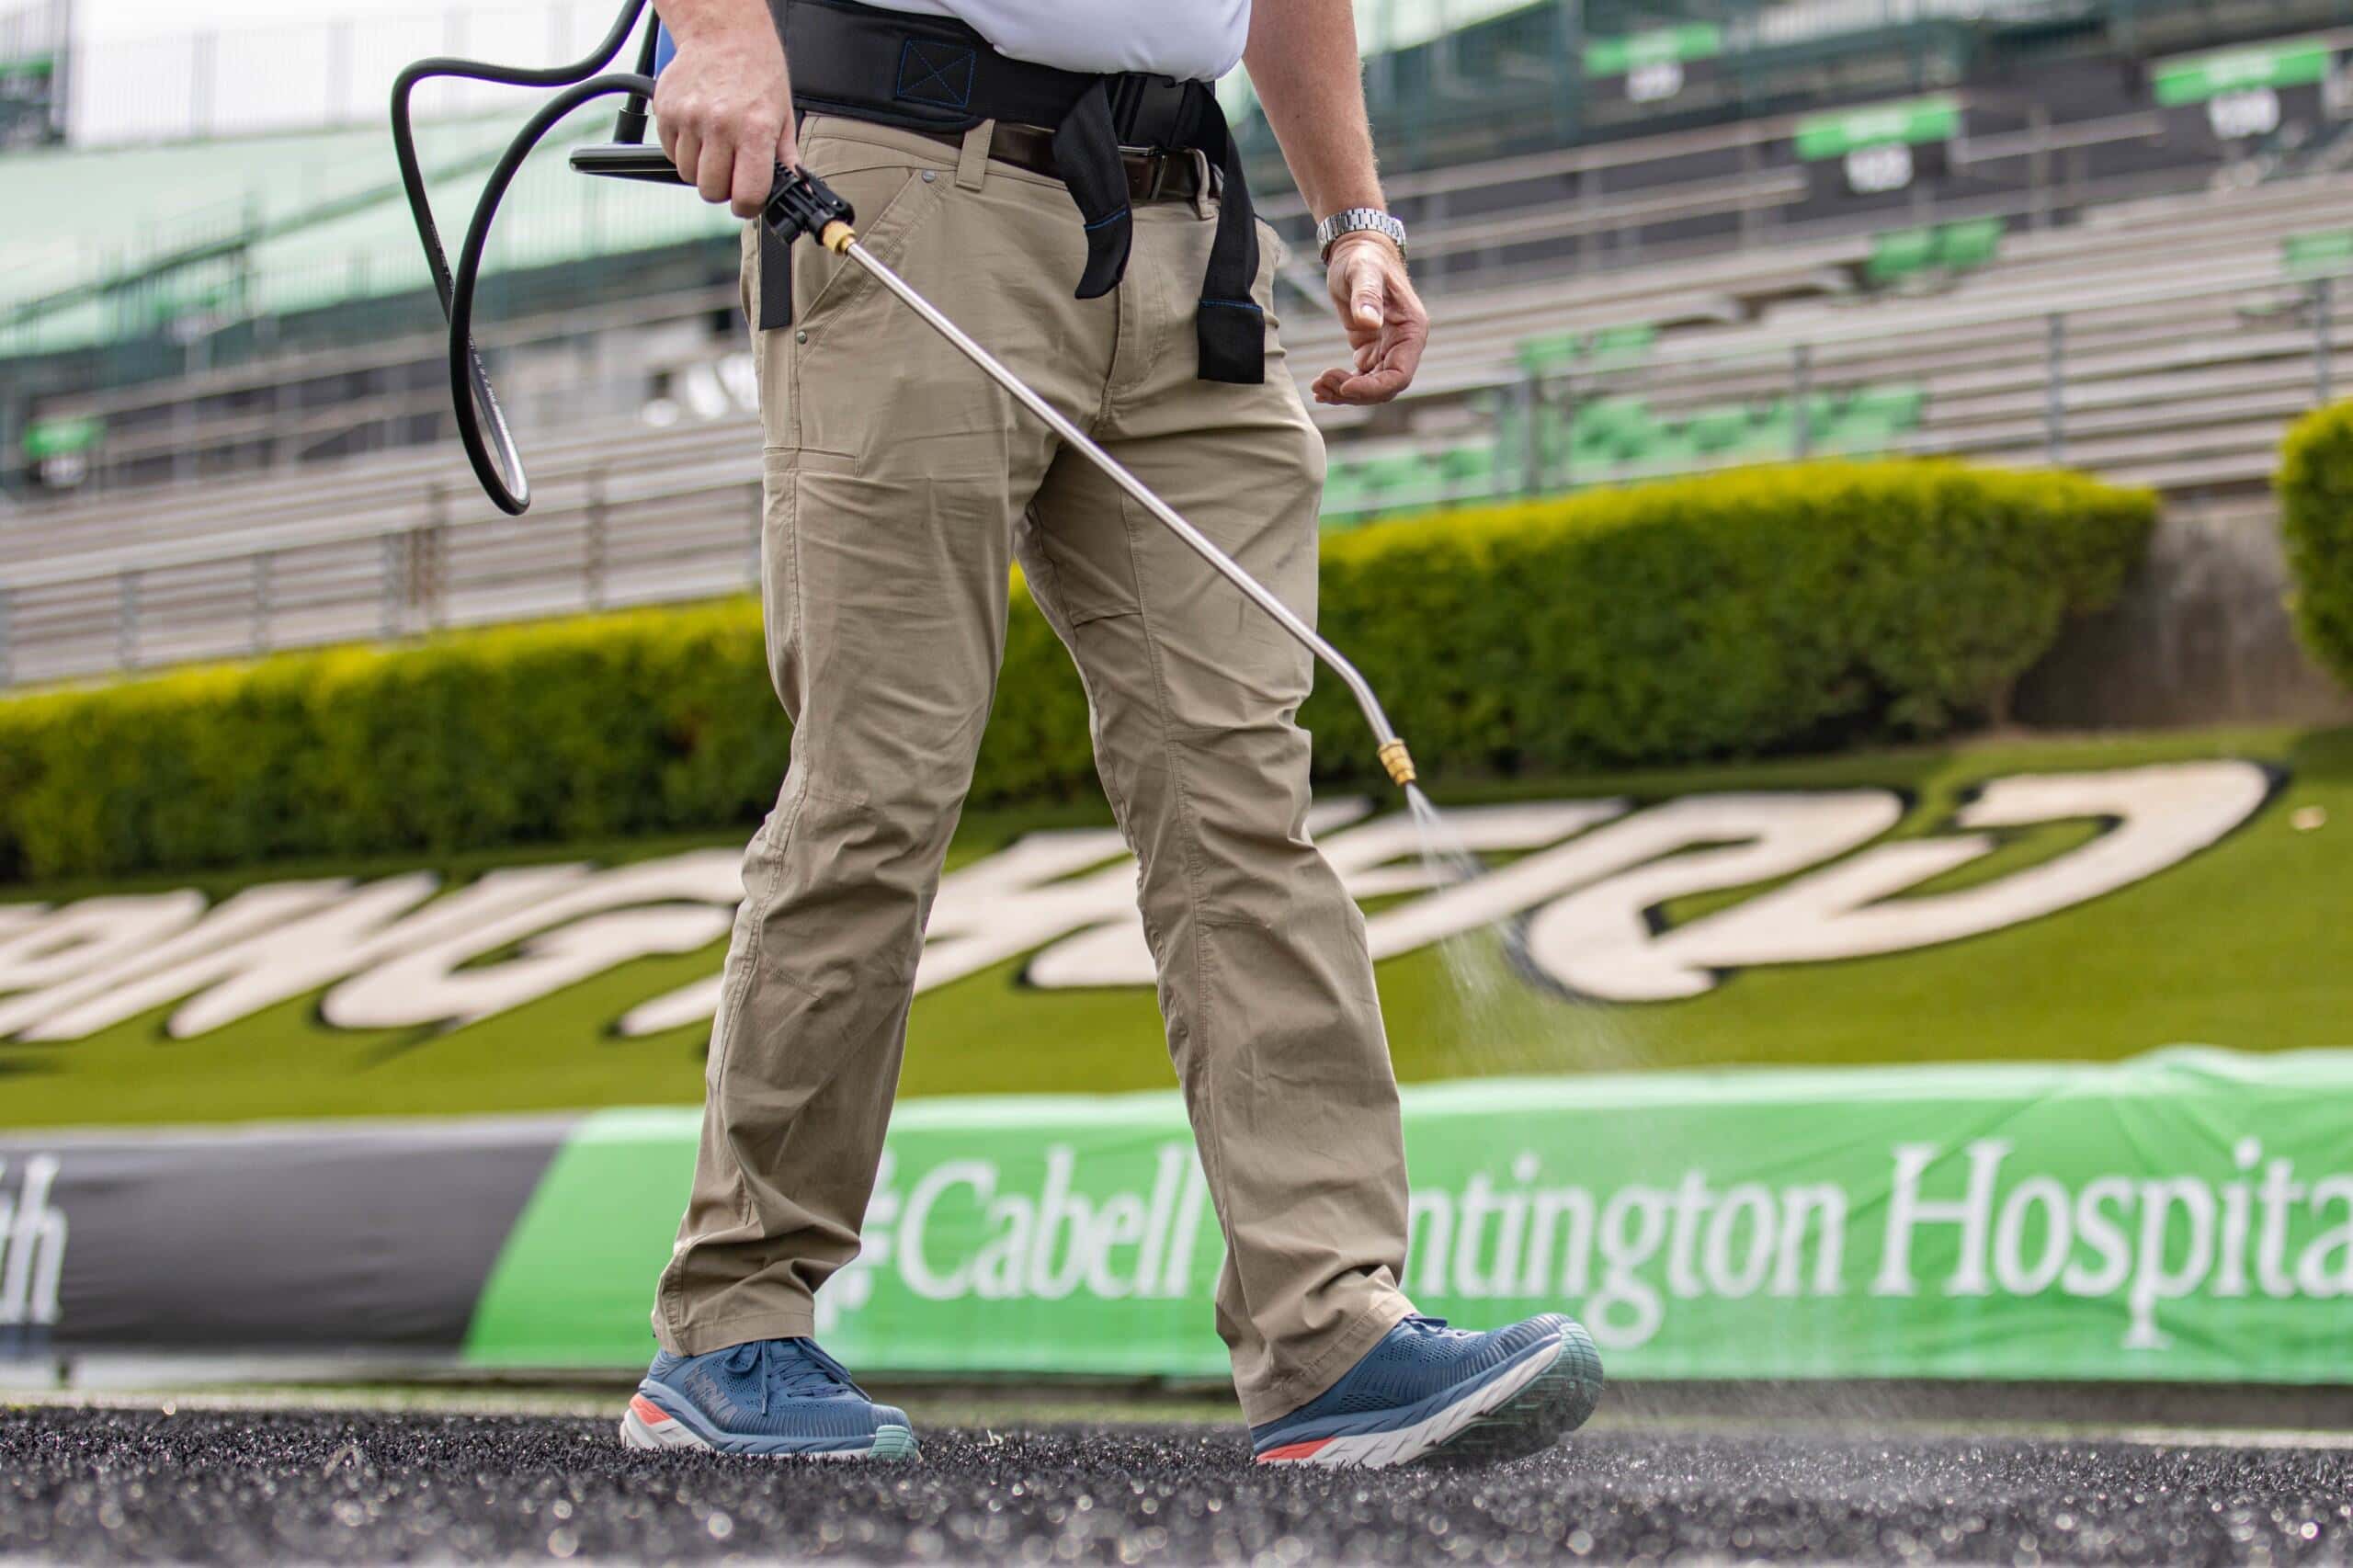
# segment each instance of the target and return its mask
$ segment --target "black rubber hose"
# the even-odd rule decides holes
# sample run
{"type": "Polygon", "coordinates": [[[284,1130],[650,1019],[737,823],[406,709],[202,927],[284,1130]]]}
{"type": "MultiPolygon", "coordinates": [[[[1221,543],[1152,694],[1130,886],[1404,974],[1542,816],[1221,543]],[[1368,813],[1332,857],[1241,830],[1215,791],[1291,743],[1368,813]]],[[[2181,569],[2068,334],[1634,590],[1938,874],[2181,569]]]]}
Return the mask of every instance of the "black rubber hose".
{"type": "Polygon", "coordinates": [[[594,54],[571,65],[531,70],[443,57],[420,61],[404,69],[393,85],[391,109],[394,146],[405,192],[449,325],[451,387],[460,435],[476,475],[493,502],[510,516],[525,513],[530,501],[528,475],[472,336],[472,315],[482,252],[499,203],[521,164],[555,123],[585,102],[619,93],[650,97],[654,86],[648,75],[631,74],[596,75],[621,53],[645,9],[647,0],[624,0],[617,23],[594,54]],[[534,117],[498,162],[478,203],[453,274],[432,210],[413,131],[410,98],[421,83],[447,77],[519,86],[569,88],[534,117]]]}

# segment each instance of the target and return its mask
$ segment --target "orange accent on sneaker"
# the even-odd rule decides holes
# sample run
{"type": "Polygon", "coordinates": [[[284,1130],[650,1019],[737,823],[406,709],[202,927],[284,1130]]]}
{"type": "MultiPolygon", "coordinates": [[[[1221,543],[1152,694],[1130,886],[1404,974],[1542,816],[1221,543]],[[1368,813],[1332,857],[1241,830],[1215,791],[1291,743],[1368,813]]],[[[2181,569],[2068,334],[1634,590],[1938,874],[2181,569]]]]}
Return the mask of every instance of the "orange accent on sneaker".
{"type": "Polygon", "coordinates": [[[1266,1463],[1302,1460],[1310,1458],[1330,1443],[1334,1439],[1327,1437],[1279,1446],[1256,1456],[1256,1462],[1266,1463]]]}
{"type": "Polygon", "coordinates": [[[649,1426],[665,1424],[675,1419],[642,1394],[633,1395],[630,1403],[630,1408],[642,1422],[649,1426]]]}

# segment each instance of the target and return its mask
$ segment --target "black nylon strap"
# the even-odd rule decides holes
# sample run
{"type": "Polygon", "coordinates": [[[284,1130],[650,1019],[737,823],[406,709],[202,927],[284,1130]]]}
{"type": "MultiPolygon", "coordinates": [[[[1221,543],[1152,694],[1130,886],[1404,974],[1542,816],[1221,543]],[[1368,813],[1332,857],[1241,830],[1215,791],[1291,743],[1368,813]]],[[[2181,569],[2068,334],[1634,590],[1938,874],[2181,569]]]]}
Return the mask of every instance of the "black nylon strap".
{"type": "Polygon", "coordinates": [[[1264,381],[1265,316],[1252,297],[1260,260],[1254,210],[1236,145],[1214,94],[1207,95],[1198,144],[1204,155],[1222,171],[1223,183],[1215,233],[1197,315],[1199,380],[1256,385],[1264,381]]]}
{"type": "Polygon", "coordinates": [[[881,9],[847,0],[768,0],[792,73],[795,104],[800,113],[832,112],[910,129],[962,131],[990,118],[1053,127],[1098,77],[1011,59],[993,49],[976,30],[950,17],[881,9]]]}
{"type": "MultiPolygon", "coordinates": [[[[1118,286],[1131,252],[1133,223],[1120,148],[1123,143],[1199,152],[1222,174],[1223,193],[1197,318],[1200,380],[1254,385],[1264,380],[1264,316],[1250,296],[1260,261],[1255,218],[1237,147],[1209,85],[1138,74],[1073,72],[1013,59],[995,51],[977,31],[953,18],[881,9],[848,0],[768,0],[792,73],[796,108],[925,131],[964,131],[990,119],[1052,128],[1054,162],[1086,224],[1087,255],[1075,296],[1096,298],[1118,286]]],[[[790,321],[789,263],[762,252],[762,328],[772,330],[790,321]]]]}
{"type": "Polygon", "coordinates": [[[759,233],[757,330],[764,332],[779,330],[792,324],[791,246],[770,228],[762,223],[759,233]]]}
{"type": "MultiPolygon", "coordinates": [[[[755,330],[764,333],[779,330],[790,324],[793,317],[790,239],[763,222],[757,225],[758,288],[755,330]]],[[[806,117],[804,113],[795,110],[795,125],[797,133],[806,117]]]]}
{"type": "Polygon", "coordinates": [[[1056,171],[1064,182],[1082,215],[1087,245],[1087,259],[1074,295],[1080,299],[1096,298],[1114,289],[1123,276],[1131,247],[1133,227],[1127,176],[1112,119],[1107,85],[1099,78],[1081,96],[1053,131],[1052,150],[1056,171]]]}

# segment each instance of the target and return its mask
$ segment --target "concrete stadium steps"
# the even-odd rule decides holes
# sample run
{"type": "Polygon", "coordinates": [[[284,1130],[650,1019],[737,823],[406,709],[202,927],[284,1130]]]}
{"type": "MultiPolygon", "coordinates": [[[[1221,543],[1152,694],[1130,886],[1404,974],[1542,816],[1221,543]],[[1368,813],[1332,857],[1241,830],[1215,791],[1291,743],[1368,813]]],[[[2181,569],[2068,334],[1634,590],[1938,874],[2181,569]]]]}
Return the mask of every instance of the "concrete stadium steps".
{"type": "MultiPolygon", "coordinates": [[[[318,528],[347,534],[364,525],[415,527],[496,516],[478,490],[460,448],[449,445],[312,467],[287,476],[129,494],[39,514],[39,528],[0,530],[0,564],[24,564],[103,547],[115,551],[194,541],[261,549],[297,545],[318,528]]],[[[733,461],[743,476],[757,480],[759,438],[756,421],[749,417],[654,430],[634,420],[526,446],[536,500],[526,523],[544,511],[587,506],[600,479],[613,486],[607,499],[614,505],[713,479],[713,465],[733,461]]]]}
{"type": "Polygon", "coordinates": [[[1809,194],[1810,185],[1802,171],[1787,169],[1686,182],[1658,190],[1601,197],[1586,202],[1555,205],[1529,212],[1451,222],[1428,233],[1418,244],[1419,253],[1427,256],[1448,256],[1586,234],[1608,233],[1636,225],[1734,213],[1768,211],[1800,205],[1809,194]]]}
{"type": "MultiPolygon", "coordinates": [[[[1895,382],[1923,389],[1927,415],[1919,428],[1889,436],[1885,449],[2029,465],[2057,460],[2174,490],[2204,492],[2257,483],[2269,477],[2283,426],[2315,402],[2321,380],[2307,283],[2282,276],[2279,251],[2288,235],[2353,220],[2353,183],[2338,179],[2139,203],[2094,223],[2014,237],[1994,263],[1941,293],[1793,293],[1754,311],[1728,310],[1712,324],[1668,322],[1647,358],[1557,374],[1546,383],[1551,398],[1637,398],[1664,427],[1697,415],[1715,424],[1790,398],[1797,345],[1808,349],[1806,385],[1816,395],[1895,382]],[[2064,312],[2062,384],[2055,399],[2048,381],[2052,346],[2048,312],[2064,312]],[[2198,297],[2146,298],[2196,290],[2198,297]]],[[[1550,310],[1519,290],[1463,312],[1440,301],[1436,337],[1414,401],[1389,410],[1322,415],[1333,434],[1383,435],[1367,451],[1457,450],[1462,428],[1442,406],[1469,388],[1517,375],[1519,345],[1546,333],[1603,324],[1574,282],[1560,289],[1550,310]]],[[[2331,298],[2327,381],[2341,387],[2347,369],[2340,347],[2353,321],[2340,289],[2331,298]]],[[[1336,349],[1311,334],[1292,350],[1308,363],[1336,349]]],[[[1586,475],[1615,483],[1647,471],[1617,464],[1586,475]]],[[[1379,506],[1407,505],[1424,493],[1410,488],[1379,506]]],[[[1678,269],[1661,268],[1654,286],[1682,280],[1678,269]]],[[[1695,466],[1684,452],[1670,470],[1695,466]]]]}
{"type": "MultiPolygon", "coordinates": [[[[1909,386],[1924,394],[1918,424],[1840,433],[1868,446],[2031,468],[2053,460],[2048,313],[2066,315],[2057,460],[2186,498],[2241,494],[2268,481],[2283,426],[2313,403],[2317,368],[2305,286],[2282,276],[2279,253],[2287,234],[2353,222],[2353,175],[2138,204],[2066,228],[2010,235],[1994,261],[1940,292],[1863,292],[1857,286],[1869,235],[1438,297],[1435,342],[1415,396],[1383,411],[1317,410],[1342,462],[1349,454],[1455,450],[1482,438],[1494,397],[1469,393],[1518,377],[1520,344],[1548,335],[1651,323],[1660,333],[1641,357],[1549,382],[1553,397],[1638,399],[1666,429],[1787,405],[1796,346],[1807,345],[1812,396],[1909,386]]],[[[270,477],[98,495],[87,502],[0,518],[0,583],[7,584],[11,681],[49,680],[107,669],[735,591],[756,581],[760,433],[748,414],[654,428],[632,417],[548,430],[530,418],[528,392],[515,402],[538,497],[527,518],[500,518],[479,494],[454,444],[313,465],[270,477]]],[[[1294,370],[1303,382],[1345,354],[1336,322],[1293,307],[1285,326],[1294,370]]],[[[2353,284],[2331,298],[2332,343],[2353,344],[2353,284]]],[[[1724,460],[1677,437],[1666,472],[1724,460]]],[[[1614,483],[1652,472],[1631,460],[1601,471],[1614,483]]],[[[2346,385],[2353,361],[2333,350],[2329,374],[2346,385]]]]}
{"type": "MultiPolygon", "coordinates": [[[[240,366],[57,401],[50,412],[108,421],[108,462],[168,461],[176,455],[212,454],[243,443],[297,452],[406,419],[447,419],[446,336],[434,331],[360,347],[283,355],[240,366]],[[337,395],[335,382],[368,378],[408,381],[406,388],[356,397],[337,395]],[[218,399],[237,404],[230,413],[189,413],[218,399]]],[[[581,368],[571,355],[528,355],[517,365],[517,349],[554,341],[603,343],[602,335],[641,328],[631,343],[632,369],[647,374],[709,360],[707,318],[733,308],[740,288],[730,284],[660,292],[633,301],[495,322],[479,328],[475,340],[493,359],[502,396],[528,420],[535,404],[569,391],[581,380],[581,368]],[[700,353],[682,350],[670,340],[683,334],[703,347],[700,353]],[[648,335],[642,330],[648,320],[669,324],[648,335]]],[[[214,456],[188,458],[193,477],[254,477],[251,462],[233,470],[214,456]]],[[[153,487],[135,483],[105,493],[136,495],[153,487]]],[[[294,471],[281,457],[279,472],[294,471]]]]}
{"type": "Polygon", "coordinates": [[[682,484],[668,473],[640,474],[595,498],[580,490],[551,494],[528,516],[378,538],[304,540],[290,528],[264,554],[233,560],[178,559],[168,553],[126,552],[123,570],[11,592],[12,681],[60,680],[103,668],[245,656],[275,648],[321,644],[736,593],[757,582],[760,510],[756,461],[748,478],[682,484]],[[659,510],[658,527],[608,527],[604,519],[659,510]]]}
{"type": "MultiPolygon", "coordinates": [[[[2291,233],[2353,221],[2353,181],[2340,178],[2286,192],[2268,187],[2237,196],[2144,203],[2124,222],[2014,236],[1996,263],[1948,294],[1854,297],[1852,272],[1869,254],[1868,237],[1821,246],[1762,267],[1740,256],[1718,269],[1660,268],[1655,274],[1517,288],[1490,296],[1440,298],[1433,307],[1436,331],[1421,381],[1425,395],[1438,395],[1515,374],[1518,343],[1543,333],[1649,320],[1672,335],[1670,342],[1733,352],[1752,327],[1791,338],[1819,328],[1851,330],[1868,312],[1900,312],[1907,335],[1923,339],[1942,314],[2075,304],[2095,297],[2100,281],[2125,282],[2134,290],[2239,280],[2251,290],[2279,286],[2279,243],[2291,233]]],[[[1336,321],[1296,321],[1287,324],[1288,346],[1297,360],[1331,359],[1342,350],[1336,321]]]]}
{"type": "MultiPolygon", "coordinates": [[[[391,163],[386,131],[373,125],[314,132],[267,134],[222,142],[32,153],[0,165],[0,204],[71,216],[68,231],[46,237],[28,257],[0,238],[0,260],[28,264],[0,267],[0,309],[28,308],[110,269],[131,273],[172,262],[190,244],[232,245],[237,250],[157,287],[156,299],[176,301],[188,288],[232,290],[244,311],[267,315],[426,290],[431,281],[391,163]]],[[[626,182],[580,181],[555,157],[541,157],[518,174],[485,269],[491,274],[549,266],[724,233],[733,222],[724,212],[626,182]]],[[[463,231],[462,194],[516,132],[513,116],[420,122],[420,158],[432,179],[451,248],[463,231]]],[[[19,352],[46,352],[104,344],[122,336],[122,313],[90,300],[52,306],[0,333],[0,345],[19,352]]],[[[551,136],[553,145],[606,136],[607,111],[592,108],[568,119],[551,136]]]]}

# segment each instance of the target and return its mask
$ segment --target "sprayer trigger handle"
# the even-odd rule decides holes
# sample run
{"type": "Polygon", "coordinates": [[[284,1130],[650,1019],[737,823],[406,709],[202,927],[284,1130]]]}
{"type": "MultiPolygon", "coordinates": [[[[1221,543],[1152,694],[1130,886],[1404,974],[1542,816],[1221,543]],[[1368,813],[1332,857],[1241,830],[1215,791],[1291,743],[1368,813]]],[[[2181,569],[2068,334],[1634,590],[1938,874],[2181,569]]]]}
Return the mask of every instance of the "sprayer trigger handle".
{"type": "Polygon", "coordinates": [[[770,196],[763,214],[763,221],[787,245],[804,233],[818,237],[833,249],[833,230],[847,236],[855,221],[854,210],[812,173],[778,165],[770,196]]]}

